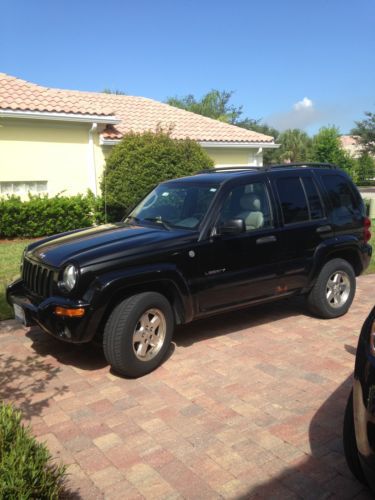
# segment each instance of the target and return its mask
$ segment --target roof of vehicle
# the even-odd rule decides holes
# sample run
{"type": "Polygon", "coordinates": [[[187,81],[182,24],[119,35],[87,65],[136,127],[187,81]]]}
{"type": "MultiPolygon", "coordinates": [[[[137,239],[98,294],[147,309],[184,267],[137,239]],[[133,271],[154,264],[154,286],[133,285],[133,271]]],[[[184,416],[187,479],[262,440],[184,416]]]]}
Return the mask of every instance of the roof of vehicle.
{"type": "Polygon", "coordinates": [[[215,183],[220,184],[235,177],[252,174],[256,174],[273,171],[287,171],[285,170],[296,171],[305,170],[306,168],[329,169],[338,169],[339,167],[330,163],[308,163],[303,163],[284,164],[272,165],[268,165],[260,167],[254,166],[239,166],[232,165],[203,170],[194,175],[172,180],[166,182],[171,182],[182,181],[188,183],[192,183],[201,182],[210,184],[215,183]]]}

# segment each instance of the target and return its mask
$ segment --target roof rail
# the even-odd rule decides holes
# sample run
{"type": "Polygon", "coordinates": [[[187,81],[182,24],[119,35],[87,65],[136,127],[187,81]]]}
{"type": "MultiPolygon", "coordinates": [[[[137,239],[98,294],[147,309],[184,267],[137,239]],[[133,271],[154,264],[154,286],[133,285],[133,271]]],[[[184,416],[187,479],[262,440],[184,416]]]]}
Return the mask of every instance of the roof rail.
{"type": "Polygon", "coordinates": [[[247,170],[259,170],[263,167],[253,166],[230,165],[226,166],[216,167],[209,169],[204,169],[196,173],[198,174],[213,173],[229,173],[235,171],[235,172],[247,170]]]}
{"type": "Polygon", "coordinates": [[[262,171],[282,168],[299,167],[310,167],[319,168],[336,169],[340,168],[336,165],[331,163],[315,162],[296,162],[298,163],[273,164],[262,166],[245,166],[237,165],[239,166],[232,165],[217,167],[210,169],[204,169],[196,173],[198,174],[215,173],[225,173],[245,171],[262,171]]]}
{"type": "Polygon", "coordinates": [[[277,168],[299,167],[308,167],[321,168],[336,169],[340,168],[336,165],[331,163],[319,162],[297,162],[295,163],[290,163],[270,165],[266,165],[260,168],[264,169],[262,170],[267,170],[277,168]]]}

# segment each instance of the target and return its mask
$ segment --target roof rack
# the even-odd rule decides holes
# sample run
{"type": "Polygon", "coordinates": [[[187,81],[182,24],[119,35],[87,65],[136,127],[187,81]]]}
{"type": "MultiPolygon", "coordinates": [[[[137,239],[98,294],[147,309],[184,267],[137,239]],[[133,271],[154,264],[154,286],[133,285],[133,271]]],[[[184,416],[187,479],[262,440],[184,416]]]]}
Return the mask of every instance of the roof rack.
{"type": "Polygon", "coordinates": [[[196,174],[228,173],[232,172],[251,171],[262,171],[282,168],[299,167],[303,168],[307,167],[334,169],[340,168],[336,165],[331,163],[315,162],[299,162],[297,163],[291,163],[270,165],[260,166],[242,166],[240,165],[236,166],[232,165],[217,167],[210,169],[205,169],[198,172],[196,174]]]}

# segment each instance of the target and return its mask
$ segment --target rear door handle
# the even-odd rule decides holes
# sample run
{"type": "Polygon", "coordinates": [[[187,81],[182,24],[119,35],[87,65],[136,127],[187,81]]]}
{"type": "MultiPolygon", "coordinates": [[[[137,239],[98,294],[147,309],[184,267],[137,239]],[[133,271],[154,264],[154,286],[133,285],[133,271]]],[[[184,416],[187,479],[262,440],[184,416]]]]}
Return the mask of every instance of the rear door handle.
{"type": "Polygon", "coordinates": [[[316,229],[316,232],[319,233],[329,232],[333,230],[332,229],[331,225],[323,225],[325,226],[321,226],[316,229]]]}
{"type": "Polygon", "coordinates": [[[272,235],[271,236],[261,237],[257,239],[256,240],[256,244],[263,244],[270,243],[278,241],[277,240],[276,236],[272,235]]]}

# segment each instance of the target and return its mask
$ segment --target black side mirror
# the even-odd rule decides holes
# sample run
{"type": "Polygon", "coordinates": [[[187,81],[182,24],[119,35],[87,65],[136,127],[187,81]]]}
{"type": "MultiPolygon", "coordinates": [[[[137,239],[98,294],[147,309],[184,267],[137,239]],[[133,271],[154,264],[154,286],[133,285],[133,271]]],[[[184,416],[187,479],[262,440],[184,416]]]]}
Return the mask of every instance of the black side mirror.
{"type": "Polygon", "coordinates": [[[243,219],[229,219],[221,224],[218,228],[218,234],[238,234],[246,231],[245,223],[243,219]]]}

